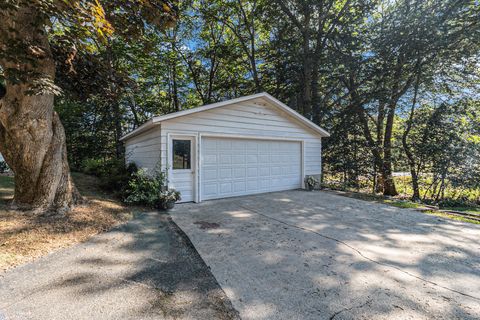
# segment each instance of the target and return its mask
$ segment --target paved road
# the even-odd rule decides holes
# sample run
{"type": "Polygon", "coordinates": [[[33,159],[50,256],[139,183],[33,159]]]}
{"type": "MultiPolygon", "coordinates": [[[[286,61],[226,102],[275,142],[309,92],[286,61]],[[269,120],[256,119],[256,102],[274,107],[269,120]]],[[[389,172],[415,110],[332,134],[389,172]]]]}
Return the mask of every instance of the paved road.
{"type": "Polygon", "coordinates": [[[177,206],[172,213],[175,222],[185,231],[243,319],[420,319],[480,319],[480,226],[438,218],[415,211],[352,199],[322,192],[291,191],[177,206]]]}
{"type": "Polygon", "coordinates": [[[145,214],[118,229],[96,236],[90,241],[52,254],[33,262],[0,275],[0,319],[47,319],[51,320],[62,319],[238,319],[238,315],[201,259],[183,234],[167,216],[153,212],[145,214]]]}

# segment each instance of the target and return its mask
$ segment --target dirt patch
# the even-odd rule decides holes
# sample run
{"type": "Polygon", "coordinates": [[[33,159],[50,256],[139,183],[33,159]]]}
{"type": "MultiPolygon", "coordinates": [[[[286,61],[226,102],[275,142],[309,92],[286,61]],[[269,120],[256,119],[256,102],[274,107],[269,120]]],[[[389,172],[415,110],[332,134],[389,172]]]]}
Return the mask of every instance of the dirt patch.
{"type": "MultiPolygon", "coordinates": [[[[75,177],[80,190],[86,197],[86,203],[77,207],[63,217],[43,217],[23,215],[19,212],[7,210],[4,201],[0,207],[0,272],[15,266],[32,260],[60,248],[68,247],[76,243],[84,241],[94,235],[107,230],[129,220],[133,217],[133,209],[123,205],[117,200],[106,198],[105,194],[96,193],[98,182],[96,178],[77,174],[75,177]]],[[[9,184],[4,182],[1,192],[1,200],[8,200],[12,198],[13,192],[13,185],[9,188],[9,184]]],[[[8,177],[0,177],[1,180],[8,177]]]]}

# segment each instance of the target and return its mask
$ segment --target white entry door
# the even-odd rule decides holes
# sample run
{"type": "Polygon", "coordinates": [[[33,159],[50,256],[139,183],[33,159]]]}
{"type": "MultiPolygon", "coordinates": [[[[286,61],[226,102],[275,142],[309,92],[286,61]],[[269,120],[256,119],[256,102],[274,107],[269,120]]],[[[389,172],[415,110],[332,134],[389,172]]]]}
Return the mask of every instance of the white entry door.
{"type": "Polygon", "coordinates": [[[267,192],[296,189],[302,187],[302,148],[300,142],[286,141],[203,137],[201,147],[201,196],[202,200],[213,199],[267,192]]]}
{"type": "Polygon", "coordinates": [[[169,187],[174,188],[181,193],[181,202],[190,202],[195,200],[195,171],[196,173],[195,149],[196,139],[192,136],[180,136],[172,135],[170,138],[170,171],[171,175],[169,178],[169,187]]]}

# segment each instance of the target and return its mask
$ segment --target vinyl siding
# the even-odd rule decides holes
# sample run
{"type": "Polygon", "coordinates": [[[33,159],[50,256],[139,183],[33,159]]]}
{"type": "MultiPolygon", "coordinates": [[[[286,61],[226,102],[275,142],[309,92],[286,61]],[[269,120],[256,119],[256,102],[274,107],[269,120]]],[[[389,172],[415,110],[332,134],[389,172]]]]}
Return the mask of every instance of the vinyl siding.
{"type": "Polygon", "coordinates": [[[159,165],[161,149],[161,126],[159,125],[146,132],[127,140],[125,143],[126,163],[135,163],[140,168],[144,169],[150,173],[157,168],[157,165],[159,165]]]}
{"type": "Polygon", "coordinates": [[[167,168],[167,137],[168,133],[191,133],[192,135],[205,134],[219,134],[249,136],[258,138],[263,136],[268,137],[305,140],[305,175],[320,175],[321,171],[321,137],[311,129],[303,125],[299,121],[263,100],[259,99],[256,101],[248,101],[188,115],[168,120],[162,121],[161,140],[161,162],[163,171],[167,168]]]}

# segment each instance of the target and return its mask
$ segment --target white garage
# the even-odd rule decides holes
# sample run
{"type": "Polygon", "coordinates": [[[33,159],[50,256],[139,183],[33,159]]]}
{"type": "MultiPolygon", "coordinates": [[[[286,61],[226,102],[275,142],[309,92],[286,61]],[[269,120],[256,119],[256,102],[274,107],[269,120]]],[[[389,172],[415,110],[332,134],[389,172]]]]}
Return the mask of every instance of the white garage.
{"type": "Polygon", "coordinates": [[[133,162],[150,172],[161,170],[167,173],[170,187],[181,191],[183,203],[269,192],[303,188],[305,177],[311,175],[318,178],[321,173],[321,139],[328,136],[327,132],[266,93],[261,93],[152,118],[146,123],[122,138],[126,147],[126,162],[133,162]]]}

